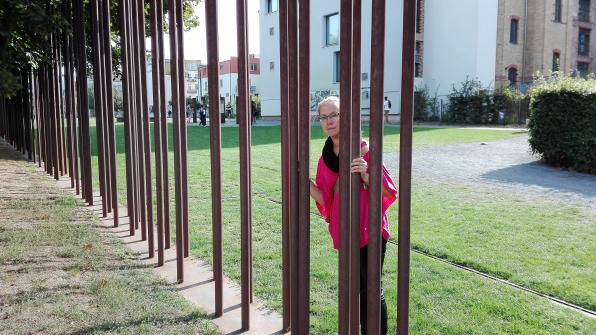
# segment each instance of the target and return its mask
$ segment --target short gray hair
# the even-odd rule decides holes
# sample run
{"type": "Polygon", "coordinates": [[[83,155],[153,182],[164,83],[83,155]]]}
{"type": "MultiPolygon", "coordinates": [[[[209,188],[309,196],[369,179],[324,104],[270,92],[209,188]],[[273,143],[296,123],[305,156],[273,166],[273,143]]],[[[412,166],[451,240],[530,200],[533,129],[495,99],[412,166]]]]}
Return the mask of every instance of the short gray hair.
{"type": "Polygon", "coordinates": [[[317,108],[317,114],[320,114],[320,107],[326,104],[337,104],[338,108],[339,107],[340,101],[339,97],[335,96],[328,96],[326,97],[318,103],[317,108]]]}

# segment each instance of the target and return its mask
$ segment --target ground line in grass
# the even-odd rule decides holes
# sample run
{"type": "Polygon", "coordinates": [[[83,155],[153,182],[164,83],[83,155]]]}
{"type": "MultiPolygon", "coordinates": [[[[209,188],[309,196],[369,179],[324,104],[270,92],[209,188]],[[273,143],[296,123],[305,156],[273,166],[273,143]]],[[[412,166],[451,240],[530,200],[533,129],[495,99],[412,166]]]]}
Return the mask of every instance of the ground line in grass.
{"type": "MultiPolygon", "coordinates": [[[[519,285],[511,282],[491,275],[465,266],[431,254],[425,252],[418,249],[412,248],[414,252],[419,254],[453,266],[465,271],[470,272],[483,277],[509,286],[541,297],[561,306],[572,309],[589,317],[596,319],[596,312],[586,308],[548,295],[519,285]]],[[[390,240],[388,242],[397,246],[398,243],[390,240]]]]}

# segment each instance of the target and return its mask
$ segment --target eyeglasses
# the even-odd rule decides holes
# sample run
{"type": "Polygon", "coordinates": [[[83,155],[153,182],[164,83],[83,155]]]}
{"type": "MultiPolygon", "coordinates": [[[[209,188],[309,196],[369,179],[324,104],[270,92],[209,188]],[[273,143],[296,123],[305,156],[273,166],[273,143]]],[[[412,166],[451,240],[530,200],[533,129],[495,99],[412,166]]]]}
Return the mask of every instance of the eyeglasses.
{"type": "Polygon", "coordinates": [[[321,122],[333,121],[338,119],[339,115],[339,113],[337,112],[335,112],[331,114],[326,116],[320,116],[316,119],[321,122]]]}

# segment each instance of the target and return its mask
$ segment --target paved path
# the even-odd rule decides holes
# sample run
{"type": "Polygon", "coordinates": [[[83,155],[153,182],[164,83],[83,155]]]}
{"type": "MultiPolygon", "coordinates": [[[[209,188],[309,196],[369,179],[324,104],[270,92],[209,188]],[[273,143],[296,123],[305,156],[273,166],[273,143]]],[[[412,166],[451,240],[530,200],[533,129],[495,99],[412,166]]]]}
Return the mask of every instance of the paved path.
{"type": "MultiPolygon", "coordinates": [[[[532,154],[528,142],[528,136],[522,136],[517,138],[483,143],[469,143],[419,149],[414,149],[413,156],[413,178],[415,182],[430,182],[437,181],[500,189],[506,192],[531,198],[546,197],[558,200],[571,201],[590,206],[596,211],[596,176],[592,175],[567,171],[552,167],[541,162],[538,156],[532,154]]],[[[385,154],[385,162],[393,173],[397,172],[399,161],[399,153],[385,154]]]]}

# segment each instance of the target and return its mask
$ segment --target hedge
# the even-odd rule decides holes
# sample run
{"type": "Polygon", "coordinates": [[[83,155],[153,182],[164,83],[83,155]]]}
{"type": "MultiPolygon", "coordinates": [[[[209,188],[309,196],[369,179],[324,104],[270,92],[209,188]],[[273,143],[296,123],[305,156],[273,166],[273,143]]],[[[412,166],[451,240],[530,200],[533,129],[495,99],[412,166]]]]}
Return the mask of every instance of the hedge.
{"type": "Polygon", "coordinates": [[[596,81],[595,77],[582,78],[559,75],[555,75],[549,79],[537,81],[530,91],[529,141],[532,151],[541,155],[544,161],[555,166],[592,174],[596,174],[596,81]]]}

